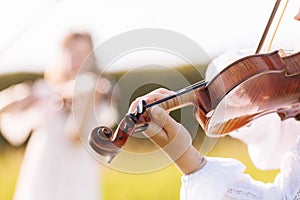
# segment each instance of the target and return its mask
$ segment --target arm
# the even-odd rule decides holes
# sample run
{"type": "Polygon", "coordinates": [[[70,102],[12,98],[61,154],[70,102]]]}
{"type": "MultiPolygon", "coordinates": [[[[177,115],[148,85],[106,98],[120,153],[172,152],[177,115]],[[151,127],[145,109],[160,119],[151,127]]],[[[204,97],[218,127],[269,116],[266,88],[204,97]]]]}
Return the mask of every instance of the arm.
{"type": "Polygon", "coordinates": [[[30,94],[30,85],[22,83],[11,87],[5,90],[0,93],[0,126],[1,132],[6,139],[12,144],[17,146],[21,144],[26,140],[36,124],[35,123],[36,118],[34,112],[33,106],[36,102],[36,98],[30,94]]]}

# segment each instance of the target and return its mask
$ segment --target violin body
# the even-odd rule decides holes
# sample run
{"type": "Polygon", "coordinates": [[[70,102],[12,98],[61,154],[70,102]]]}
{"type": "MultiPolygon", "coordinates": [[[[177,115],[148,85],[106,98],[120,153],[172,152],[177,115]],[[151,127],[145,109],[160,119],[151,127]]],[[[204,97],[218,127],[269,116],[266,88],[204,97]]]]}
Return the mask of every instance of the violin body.
{"type": "Polygon", "coordinates": [[[276,51],[268,54],[254,55],[243,58],[231,64],[225,69],[206,86],[198,89],[195,93],[195,116],[199,123],[209,136],[214,137],[223,135],[249,124],[254,120],[264,115],[272,113],[278,113],[282,120],[292,117],[299,118],[300,112],[300,52],[286,57],[281,57],[276,51]]]}

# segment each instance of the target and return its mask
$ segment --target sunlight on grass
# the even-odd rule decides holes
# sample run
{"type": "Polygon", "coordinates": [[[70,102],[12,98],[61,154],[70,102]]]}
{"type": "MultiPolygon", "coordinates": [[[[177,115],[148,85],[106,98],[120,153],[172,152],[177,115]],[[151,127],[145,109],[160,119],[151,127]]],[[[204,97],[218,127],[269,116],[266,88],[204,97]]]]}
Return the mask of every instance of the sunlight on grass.
{"type": "Polygon", "coordinates": [[[247,168],[246,169],[245,173],[247,173],[251,175],[254,179],[265,182],[272,182],[277,174],[279,173],[279,170],[271,170],[265,171],[257,169],[253,164],[249,157],[246,145],[239,141],[230,137],[225,137],[218,140],[218,144],[214,147],[213,151],[208,156],[227,157],[234,158],[239,160],[245,164],[247,168]]]}
{"type": "Polygon", "coordinates": [[[155,172],[144,174],[132,174],[124,173],[113,170],[106,168],[103,171],[103,195],[105,200],[141,200],[139,199],[148,200],[158,200],[162,199],[167,200],[174,200],[179,199],[179,191],[181,183],[180,180],[181,174],[174,165],[172,165],[166,168],[155,172]]]}
{"type": "Polygon", "coordinates": [[[16,182],[17,180],[19,170],[22,159],[23,154],[23,150],[9,148],[5,150],[1,150],[0,161],[0,198],[1,200],[5,200],[12,199],[16,182]]]}

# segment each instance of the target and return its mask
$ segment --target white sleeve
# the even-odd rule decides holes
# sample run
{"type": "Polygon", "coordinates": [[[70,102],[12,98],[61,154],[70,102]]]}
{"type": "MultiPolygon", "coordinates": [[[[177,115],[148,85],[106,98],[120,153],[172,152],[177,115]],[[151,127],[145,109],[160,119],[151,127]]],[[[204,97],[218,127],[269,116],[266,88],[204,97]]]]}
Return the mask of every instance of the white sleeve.
{"type": "Polygon", "coordinates": [[[208,161],[204,168],[193,174],[182,177],[182,184],[181,188],[180,195],[181,200],[197,200],[201,199],[210,200],[214,200],[223,199],[226,193],[230,188],[239,178],[245,169],[245,166],[240,162],[236,160],[228,158],[207,158],[208,161]]]}
{"type": "Polygon", "coordinates": [[[279,200],[280,199],[287,199],[300,200],[300,137],[299,135],[296,145],[287,153],[285,155],[282,161],[281,166],[281,171],[277,176],[276,178],[273,186],[276,191],[280,196],[279,200]]]}
{"type": "Polygon", "coordinates": [[[286,153],[281,163],[281,171],[276,177],[274,183],[264,183],[257,181],[253,180],[249,175],[243,174],[231,187],[227,192],[224,199],[258,199],[267,200],[271,199],[278,200],[286,199],[291,200],[300,200],[300,138],[299,136],[296,146],[286,153]]]}
{"type": "Polygon", "coordinates": [[[34,128],[38,124],[36,123],[37,119],[36,112],[34,107],[32,104],[30,107],[22,109],[14,109],[2,110],[9,105],[19,101],[20,103],[16,106],[27,104],[26,99],[30,94],[30,87],[27,83],[23,83],[11,87],[4,90],[0,92],[0,111],[1,109],[0,118],[0,130],[5,139],[7,139],[9,143],[16,146],[21,145],[28,138],[30,133],[34,128]]]}
{"type": "Polygon", "coordinates": [[[3,113],[0,117],[0,127],[2,135],[8,140],[8,142],[15,146],[18,146],[22,144],[28,138],[31,131],[35,128],[36,124],[37,120],[38,121],[34,110],[30,109],[26,109],[25,111],[21,111],[15,112],[17,111],[3,113]]]}
{"type": "Polygon", "coordinates": [[[272,199],[276,200],[289,199],[300,200],[300,136],[297,141],[297,145],[288,152],[284,157],[281,167],[281,171],[277,176],[274,183],[264,183],[253,179],[248,175],[243,173],[245,166],[238,161],[233,159],[215,158],[208,158],[208,163],[203,169],[193,174],[182,177],[181,195],[181,200],[196,200],[200,199],[213,200],[237,200],[241,199],[250,200],[267,200],[272,199]]]}

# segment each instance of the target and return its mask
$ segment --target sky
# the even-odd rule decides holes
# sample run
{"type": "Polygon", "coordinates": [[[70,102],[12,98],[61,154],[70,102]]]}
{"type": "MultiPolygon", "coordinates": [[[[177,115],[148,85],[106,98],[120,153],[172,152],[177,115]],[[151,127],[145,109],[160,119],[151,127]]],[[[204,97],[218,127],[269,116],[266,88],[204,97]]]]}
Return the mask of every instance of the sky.
{"type": "MultiPolygon", "coordinates": [[[[153,0],[149,1],[131,0],[49,0],[12,0],[0,2],[0,22],[1,26],[0,49],[0,73],[23,71],[40,72],[57,64],[60,56],[60,45],[63,37],[72,30],[86,30],[92,33],[96,48],[113,37],[128,31],[146,28],[169,30],[185,36],[196,43],[212,58],[231,49],[255,48],[259,42],[261,36],[276,0],[189,0],[185,1],[181,0],[153,0]]],[[[137,51],[131,51],[118,58],[113,66],[108,69],[114,71],[122,70],[145,63],[150,63],[166,65],[179,65],[186,64],[185,60],[174,54],[159,50],[147,50],[141,49],[137,51]]],[[[272,50],[280,48],[297,50],[300,46],[300,24],[293,20],[293,16],[297,13],[300,6],[299,0],[290,0],[275,38],[272,50]]]]}

